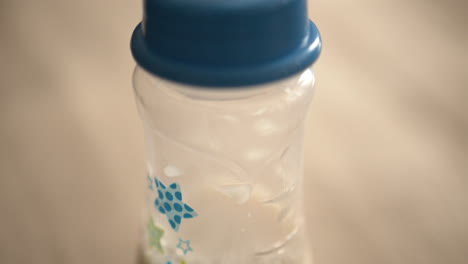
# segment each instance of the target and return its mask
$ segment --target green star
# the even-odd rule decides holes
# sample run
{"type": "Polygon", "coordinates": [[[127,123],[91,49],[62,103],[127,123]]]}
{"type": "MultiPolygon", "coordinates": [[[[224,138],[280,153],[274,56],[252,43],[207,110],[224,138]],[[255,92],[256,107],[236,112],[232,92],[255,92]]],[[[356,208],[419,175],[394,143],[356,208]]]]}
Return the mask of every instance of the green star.
{"type": "Polygon", "coordinates": [[[149,233],[149,243],[150,247],[158,249],[161,254],[164,254],[164,252],[163,248],[161,244],[161,238],[162,238],[164,234],[164,230],[155,225],[152,217],[151,217],[148,223],[148,226],[147,226],[149,233]]]}

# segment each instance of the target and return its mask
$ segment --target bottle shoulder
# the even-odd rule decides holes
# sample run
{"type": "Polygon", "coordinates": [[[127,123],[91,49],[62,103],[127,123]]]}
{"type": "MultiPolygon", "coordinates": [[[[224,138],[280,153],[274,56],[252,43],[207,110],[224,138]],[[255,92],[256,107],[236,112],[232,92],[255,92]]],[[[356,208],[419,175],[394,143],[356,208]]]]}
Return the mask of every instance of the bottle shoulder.
{"type": "Polygon", "coordinates": [[[281,104],[281,102],[291,104],[303,101],[309,101],[313,93],[315,80],[315,76],[312,69],[308,68],[302,72],[285,79],[260,85],[239,87],[223,87],[217,88],[196,86],[179,83],[168,80],[152,74],[140,67],[136,65],[133,76],[133,84],[137,97],[149,101],[155,102],[163,100],[176,101],[182,101],[186,104],[203,105],[222,108],[237,107],[241,105],[250,105],[281,104]]]}

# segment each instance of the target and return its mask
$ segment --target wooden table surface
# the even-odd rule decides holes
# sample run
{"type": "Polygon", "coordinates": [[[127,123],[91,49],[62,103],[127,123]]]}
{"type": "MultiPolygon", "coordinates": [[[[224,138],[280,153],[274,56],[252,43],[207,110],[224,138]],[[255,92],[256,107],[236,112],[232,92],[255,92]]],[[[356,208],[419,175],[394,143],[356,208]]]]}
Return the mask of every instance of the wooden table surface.
{"type": "MultiPolygon", "coordinates": [[[[318,81],[306,139],[306,189],[308,225],[316,264],[461,264],[468,263],[468,55],[468,5],[467,1],[401,0],[312,0],[309,13],[322,31],[324,50],[316,69],[318,81]]],[[[0,8],[0,264],[100,263],[133,263],[138,231],[140,207],[143,201],[144,173],[142,128],[135,109],[130,77],[134,64],[129,51],[129,37],[141,14],[141,1],[121,0],[94,0],[68,1],[50,0],[26,1],[2,0],[0,8]]]]}

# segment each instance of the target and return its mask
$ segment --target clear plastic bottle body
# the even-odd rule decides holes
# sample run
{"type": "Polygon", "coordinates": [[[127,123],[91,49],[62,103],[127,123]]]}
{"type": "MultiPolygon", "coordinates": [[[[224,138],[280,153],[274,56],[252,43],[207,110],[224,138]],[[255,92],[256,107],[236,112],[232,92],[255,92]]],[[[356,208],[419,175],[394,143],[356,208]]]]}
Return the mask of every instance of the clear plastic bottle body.
{"type": "Polygon", "coordinates": [[[211,88],[195,87],[169,81],[153,75],[137,66],[134,73],[134,87],[139,112],[144,123],[147,155],[148,183],[141,248],[141,263],[174,264],[234,264],[275,263],[304,264],[309,263],[308,245],[304,233],[303,190],[303,139],[305,120],[313,94],[314,74],[310,68],[298,74],[277,82],[242,88],[211,88]]]}

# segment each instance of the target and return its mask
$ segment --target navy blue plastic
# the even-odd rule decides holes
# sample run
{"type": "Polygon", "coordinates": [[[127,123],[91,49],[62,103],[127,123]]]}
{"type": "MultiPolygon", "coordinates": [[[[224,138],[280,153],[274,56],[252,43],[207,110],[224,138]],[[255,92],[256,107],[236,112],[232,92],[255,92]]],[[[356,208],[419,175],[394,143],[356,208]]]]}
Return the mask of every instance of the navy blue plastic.
{"type": "Polygon", "coordinates": [[[307,17],[307,0],[144,0],[144,18],[141,24],[137,26],[132,37],[131,46],[133,55],[138,64],[148,71],[161,77],[175,81],[195,85],[217,87],[227,87],[259,84],[284,78],[299,72],[310,66],[319,56],[321,49],[320,35],[316,27],[307,17]]]}

